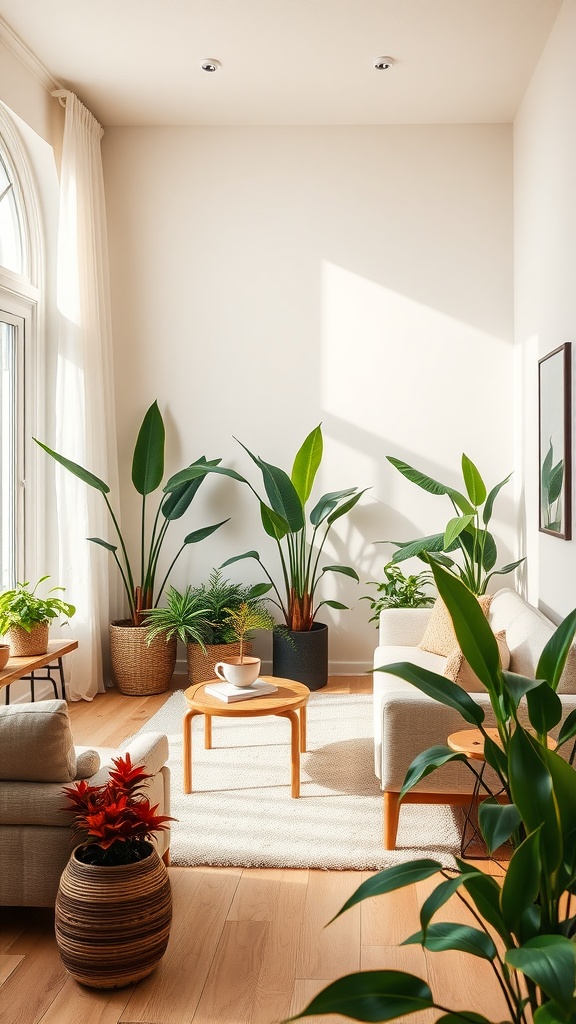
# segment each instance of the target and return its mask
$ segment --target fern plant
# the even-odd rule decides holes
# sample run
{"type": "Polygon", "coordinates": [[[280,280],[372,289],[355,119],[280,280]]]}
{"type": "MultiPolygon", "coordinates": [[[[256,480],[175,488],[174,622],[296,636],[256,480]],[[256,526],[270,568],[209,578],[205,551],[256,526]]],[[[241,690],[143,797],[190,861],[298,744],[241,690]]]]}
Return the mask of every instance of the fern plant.
{"type": "Polygon", "coordinates": [[[198,607],[204,607],[206,623],[203,638],[205,643],[213,645],[232,643],[235,639],[234,633],[229,621],[229,613],[236,610],[244,603],[254,606],[271,588],[271,584],[261,583],[254,586],[233,582],[225,578],[221,569],[213,569],[206,583],[192,589],[192,594],[198,607]]]}
{"type": "Polygon", "coordinates": [[[192,589],[190,585],[182,594],[172,587],[168,588],[166,606],[147,610],[144,614],[144,622],[147,628],[146,638],[148,646],[156,636],[164,634],[167,642],[175,637],[184,643],[196,642],[205,650],[205,639],[209,624],[206,618],[208,609],[201,606],[201,602],[192,589]]]}

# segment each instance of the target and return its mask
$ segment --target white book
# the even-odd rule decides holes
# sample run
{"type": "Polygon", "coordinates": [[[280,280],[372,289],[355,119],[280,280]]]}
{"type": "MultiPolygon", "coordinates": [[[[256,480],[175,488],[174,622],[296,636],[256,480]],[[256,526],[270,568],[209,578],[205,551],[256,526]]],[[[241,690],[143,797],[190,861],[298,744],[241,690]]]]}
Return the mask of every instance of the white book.
{"type": "Polygon", "coordinates": [[[205,686],[205,694],[216,697],[225,702],[231,702],[269,694],[278,690],[278,686],[258,678],[250,688],[241,688],[227,682],[209,684],[205,686]]]}

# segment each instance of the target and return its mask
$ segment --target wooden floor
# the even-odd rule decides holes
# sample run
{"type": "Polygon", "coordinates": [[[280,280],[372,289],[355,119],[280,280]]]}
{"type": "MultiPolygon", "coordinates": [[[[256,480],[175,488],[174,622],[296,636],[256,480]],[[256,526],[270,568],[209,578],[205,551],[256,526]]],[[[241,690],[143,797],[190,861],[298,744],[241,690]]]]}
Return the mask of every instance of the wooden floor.
{"type": "MultiPolygon", "coordinates": [[[[175,910],[168,952],[154,973],[136,986],[108,992],[85,989],[69,978],[60,963],[53,935],[53,912],[47,909],[0,908],[0,1024],[235,1024],[275,1024],[303,1007],[326,983],[353,971],[385,968],[407,970],[428,980],[443,1007],[473,1009],[492,1019],[503,1019],[507,1014],[487,962],[459,953],[428,954],[417,947],[399,948],[397,944],[419,928],[418,907],[434,886],[434,880],[365,902],[328,927],[324,926],[369,873],[348,871],[213,868],[170,868],[175,910]]],[[[77,743],[115,746],[134,732],[165,702],[169,694],[145,698],[127,697],[111,691],[90,703],[82,702],[69,705],[74,735],[77,743]]],[[[331,692],[360,692],[370,689],[369,677],[333,677],[328,685],[331,692]]],[[[474,923],[461,901],[454,897],[437,919],[474,923]]],[[[441,1014],[425,1012],[403,1018],[415,1024],[428,1024],[441,1014]]],[[[308,1018],[309,1021],[343,1021],[344,1017],[308,1018]]],[[[483,868],[497,874],[498,869],[479,861],[483,868]]],[[[185,685],[184,680],[175,679],[175,687],[185,685]]]]}

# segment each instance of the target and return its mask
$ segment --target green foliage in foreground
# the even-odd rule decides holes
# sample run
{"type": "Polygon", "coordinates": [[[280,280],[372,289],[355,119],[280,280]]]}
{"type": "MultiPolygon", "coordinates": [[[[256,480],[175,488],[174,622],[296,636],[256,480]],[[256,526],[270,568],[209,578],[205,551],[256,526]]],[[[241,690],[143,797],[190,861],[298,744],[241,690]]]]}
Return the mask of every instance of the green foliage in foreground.
{"type": "MultiPolygon", "coordinates": [[[[534,680],[501,670],[496,640],[476,600],[463,583],[440,566],[432,564],[439,593],[449,608],[462,652],[488,689],[498,726],[500,746],[490,742],[484,728],[484,710],[458,686],[446,678],[404,663],[381,668],[408,680],[435,699],[460,711],[465,722],[481,730],[485,739],[485,756],[511,797],[508,805],[488,799],[480,805],[479,824],[490,852],[510,838],[515,848],[501,887],[494,878],[457,859],[457,871],[447,871],[435,860],[421,859],[387,869],[366,880],[336,916],[369,897],[396,890],[437,873],[442,879],[420,909],[420,930],[404,941],[433,951],[458,950],[489,962],[508,1009],[506,1024],[574,1024],[576,1020],[576,920],[574,902],[576,894],[576,770],[556,752],[547,748],[548,732],[561,723],[562,706],[556,690],[576,628],[576,610],[559,626],[543,650],[534,680]],[[434,923],[435,915],[456,891],[473,913],[479,927],[469,927],[453,922],[434,923]],[[531,729],[525,728],[518,719],[518,706],[525,696],[531,729]]],[[[366,1022],[388,1021],[426,1008],[438,1011],[436,1021],[445,1024],[491,1024],[478,1010],[446,1007],[424,980],[403,972],[384,970],[351,974],[326,987],[297,1017],[338,1013],[366,1022]]],[[[437,747],[418,756],[408,770],[403,793],[446,761],[464,758],[447,748],[437,747]]],[[[576,737],[576,711],[569,713],[558,734],[558,748],[576,737]]]]}

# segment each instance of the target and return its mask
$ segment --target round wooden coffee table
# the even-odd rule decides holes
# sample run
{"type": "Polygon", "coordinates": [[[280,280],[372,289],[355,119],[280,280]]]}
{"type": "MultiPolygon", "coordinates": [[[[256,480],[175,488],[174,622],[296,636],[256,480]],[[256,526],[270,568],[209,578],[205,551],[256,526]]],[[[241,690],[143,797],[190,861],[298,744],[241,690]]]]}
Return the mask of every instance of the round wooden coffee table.
{"type": "Polygon", "coordinates": [[[306,751],[306,706],[310,691],[304,684],[284,678],[263,676],[264,680],[278,686],[277,691],[271,694],[227,703],[205,693],[205,686],[209,683],[219,683],[217,679],[189,687],[184,693],[188,707],[183,720],[183,769],[184,793],[192,793],[192,719],[199,715],[204,715],[204,749],[212,749],[212,717],[258,717],[273,715],[288,718],[291,725],[291,796],[297,799],[300,795],[300,752],[306,751]]]}

